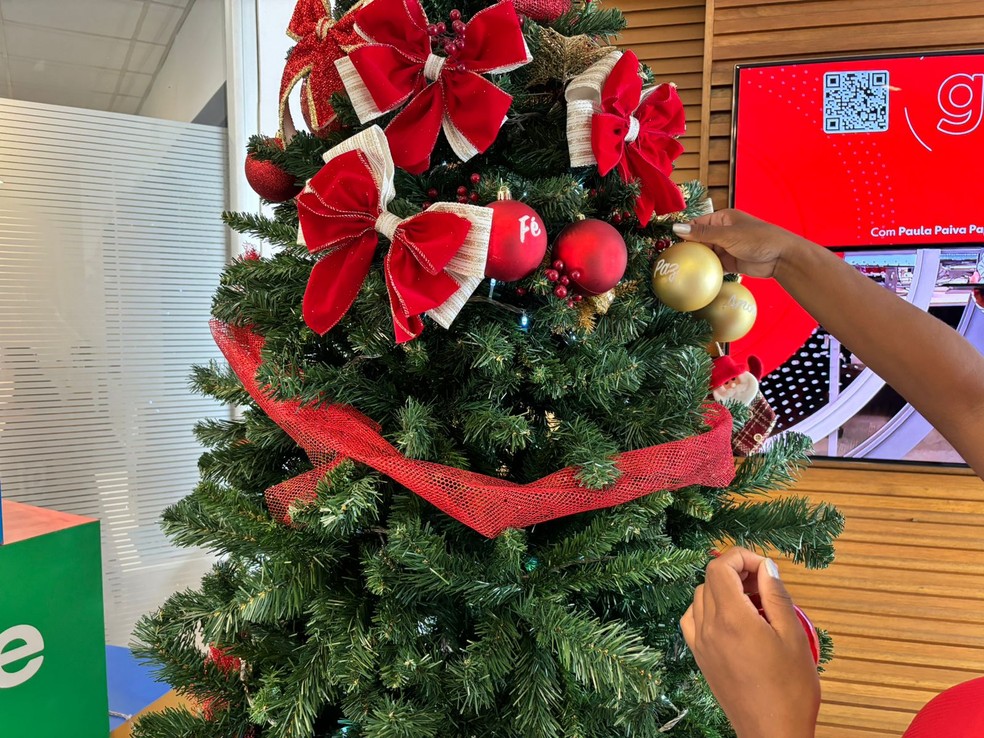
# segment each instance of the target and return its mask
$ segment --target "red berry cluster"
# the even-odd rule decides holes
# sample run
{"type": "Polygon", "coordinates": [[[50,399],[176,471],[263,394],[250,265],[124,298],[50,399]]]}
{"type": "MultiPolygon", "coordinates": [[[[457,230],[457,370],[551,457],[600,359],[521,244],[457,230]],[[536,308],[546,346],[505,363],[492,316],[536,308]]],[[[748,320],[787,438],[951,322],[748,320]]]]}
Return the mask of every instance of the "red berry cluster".
{"type": "Polygon", "coordinates": [[[611,223],[614,225],[619,225],[630,218],[632,215],[628,210],[623,212],[615,212],[611,217],[611,223]]]}
{"type": "Polygon", "coordinates": [[[646,255],[650,258],[654,258],[671,246],[673,242],[669,238],[663,237],[652,242],[646,249],[646,255]]]}
{"type": "Polygon", "coordinates": [[[449,30],[449,24],[442,22],[428,25],[428,33],[432,40],[432,45],[435,50],[443,50],[448,58],[448,68],[458,71],[465,71],[464,65],[458,61],[457,56],[464,48],[464,38],[466,25],[461,19],[461,14],[460,10],[455,9],[450,11],[450,34],[449,30]]]}
{"type": "MultiPolygon", "coordinates": [[[[462,185],[456,189],[456,195],[458,203],[471,203],[476,204],[479,200],[479,195],[474,190],[470,190],[468,186],[462,185]]],[[[427,192],[428,199],[421,204],[425,210],[435,201],[439,198],[440,194],[438,190],[432,187],[427,192]]],[[[472,186],[477,186],[481,180],[481,175],[477,173],[470,174],[470,182],[472,186]]]]}
{"type": "Polygon", "coordinates": [[[572,309],[575,304],[583,301],[583,295],[575,292],[576,285],[571,287],[572,282],[576,282],[582,276],[580,271],[575,269],[567,274],[563,260],[555,260],[549,269],[544,272],[548,281],[558,284],[553,291],[554,295],[560,299],[567,299],[567,306],[572,309]]]}

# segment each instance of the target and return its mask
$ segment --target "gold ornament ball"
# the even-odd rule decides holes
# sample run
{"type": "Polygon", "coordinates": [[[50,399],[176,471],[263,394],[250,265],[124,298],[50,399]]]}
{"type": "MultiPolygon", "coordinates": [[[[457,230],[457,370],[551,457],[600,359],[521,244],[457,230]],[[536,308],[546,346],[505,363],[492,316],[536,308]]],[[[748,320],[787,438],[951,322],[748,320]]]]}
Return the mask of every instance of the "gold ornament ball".
{"type": "Polygon", "coordinates": [[[736,282],[725,282],[721,287],[720,292],[710,304],[693,314],[697,317],[706,320],[711,324],[713,340],[721,343],[735,341],[746,335],[754,324],[757,313],[757,306],[753,295],[747,288],[736,282]]]}
{"type": "Polygon", "coordinates": [[[717,295],[723,283],[723,268],[717,255],[708,246],[695,242],[679,242],[660,253],[653,265],[652,286],[654,293],[664,304],[678,311],[690,312],[706,307],[717,295]]]}

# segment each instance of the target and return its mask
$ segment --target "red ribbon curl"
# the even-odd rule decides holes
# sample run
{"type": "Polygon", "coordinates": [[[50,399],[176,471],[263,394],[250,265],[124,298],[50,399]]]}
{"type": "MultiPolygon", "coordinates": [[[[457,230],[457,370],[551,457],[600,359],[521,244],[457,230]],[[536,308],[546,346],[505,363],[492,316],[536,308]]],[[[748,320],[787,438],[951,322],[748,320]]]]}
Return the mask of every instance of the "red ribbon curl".
{"type": "Polygon", "coordinates": [[[683,153],[684,147],[675,137],[685,134],[685,111],[676,89],[667,82],[658,86],[642,98],[642,81],[638,73],[639,63],[635,54],[628,50],[617,63],[602,88],[601,111],[592,119],[592,145],[601,175],[605,175],[617,166],[623,181],[640,180],[641,192],[636,204],[635,211],[640,223],[647,224],[655,212],[661,214],[678,211],[686,207],[680,188],[670,179],[675,159],[683,153]]]}
{"type": "MultiPolygon", "coordinates": [[[[325,253],[313,268],[304,296],[303,313],[306,323],[321,335],[333,328],[350,308],[369,271],[378,241],[377,228],[384,210],[379,189],[366,155],[360,151],[350,151],[334,157],[315,175],[297,198],[298,214],[305,244],[312,253],[325,253]]],[[[443,270],[463,245],[471,225],[468,220],[452,213],[426,211],[402,221],[391,215],[396,228],[391,232],[391,247],[385,258],[384,269],[397,343],[415,339],[424,330],[420,315],[443,304],[459,289],[459,284],[443,270]]]]}
{"type": "Polygon", "coordinates": [[[362,123],[404,106],[385,129],[397,167],[418,175],[430,168],[430,158],[442,126],[455,153],[464,161],[488,149],[494,142],[511,105],[512,97],[480,75],[507,72],[531,61],[513,2],[506,0],[476,13],[465,26],[462,49],[449,58],[433,54],[426,16],[418,0],[374,0],[356,13],[356,31],[369,42],[335,62],[362,123]]]}
{"type": "Polygon", "coordinates": [[[333,21],[328,0],[298,0],[286,34],[297,42],[287,60],[282,76],[279,101],[280,109],[280,138],[287,141],[295,132],[289,109],[289,95],[300,81],[302,106],[306,120],[313,133],[319,135],[335,128],[336,115],[330,104],[331,95],[345,90],[335,64],[336,60],[345,56],[345,51],[364,42],[354,31],[354,13],[350,12],[337,22],[333,21]]]}

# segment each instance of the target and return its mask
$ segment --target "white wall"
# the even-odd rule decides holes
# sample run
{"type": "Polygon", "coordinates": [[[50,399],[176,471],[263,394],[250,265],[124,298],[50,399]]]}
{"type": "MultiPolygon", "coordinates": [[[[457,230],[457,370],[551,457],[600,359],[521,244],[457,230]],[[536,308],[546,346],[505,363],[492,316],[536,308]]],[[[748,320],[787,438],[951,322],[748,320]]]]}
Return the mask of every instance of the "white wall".
{"type": "Polygon", "coordinates": [[[226,26],[224,0],[193,0],[193,5],[169,52],[167,57],[139,111],[140,115],[190,123],[226,81],[226,26]]]}

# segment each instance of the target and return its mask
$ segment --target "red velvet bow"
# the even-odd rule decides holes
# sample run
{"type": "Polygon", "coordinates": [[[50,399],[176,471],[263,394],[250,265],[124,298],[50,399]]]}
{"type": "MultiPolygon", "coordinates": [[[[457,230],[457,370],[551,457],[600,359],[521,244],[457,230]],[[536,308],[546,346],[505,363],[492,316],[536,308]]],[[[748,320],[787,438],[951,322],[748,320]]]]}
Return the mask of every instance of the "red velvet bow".
{"type": "Polygon", "coordinates": [[[362,123],[407,104],[385,129],[396,165],[411,173],[420,174],[430,167],[430,157],[442,126],[455,154],[465,161],[493,144],[511,104],[512,97],[480,75],[487,73],[501,73],[520,67],[531,60],[513,3],[507,0],[479,11],[465,26],[462,49],[450,58],[432,54],[427,20],[418,0],[374,0],[356,13],[356,29],[369,43],[352,51],[336,63],[343,82],[362,123]]]}
{"type": "Polygon", "coordinates": [[[679,188],[670,178],[674,162],[685,149],[676,138],[685,132],[685,110],[676,90],[672,85],[662,84],[643,95],[638,58],[629,50],[617,61],[602,88],[599,112],[592,117],[591,144],[600,174],[605,175],[616,167],[624,181],[639,180],[642,190],[634,209],[640,223],[647,224],[654,213],[661,215],[682,210],[686,204],[679,188]]]}
{"type": "Polygon", "coordinates": [[[295,131],[288,104],[289,95],[298,82],[303,80],[301,99],[305,118],[312,131],[317,134],[331,130],[337,117],[330,104],[331,95],[344,89],[334,61],[345,56],[345,50],[363,42],[354,30],[354,13],[349,13],[337,23],[333,21],[328,0],[298,0],[286,34],[297,42],[287,60],[282,77],[280,92],[280,139],[289,139],[295,131]]]}
{"type": "MultiPolygon", "coordinates": [[[[384,211],[380,204],[380,193],[365,155],[357,150],[338,155],[325,165],[296,199],[304,242],[312,253],[326,253],[314,267],[304,295],[303,312],[306,323],[320,335],[335,326],[349,309],[369,271],[378,241],[377,229],[387,226],[379,220],[384,211]]],[[[443,270],[463,245],[470,226],[465,218],[446,212],[425,212],[402,221],[387,213],[394,228],[390,231],[392,244],[383,264],[397,342],[402,343],[416,338],[423,330],[421,314],[446,302],[459,289],[459,284],[443,270]]]]}

